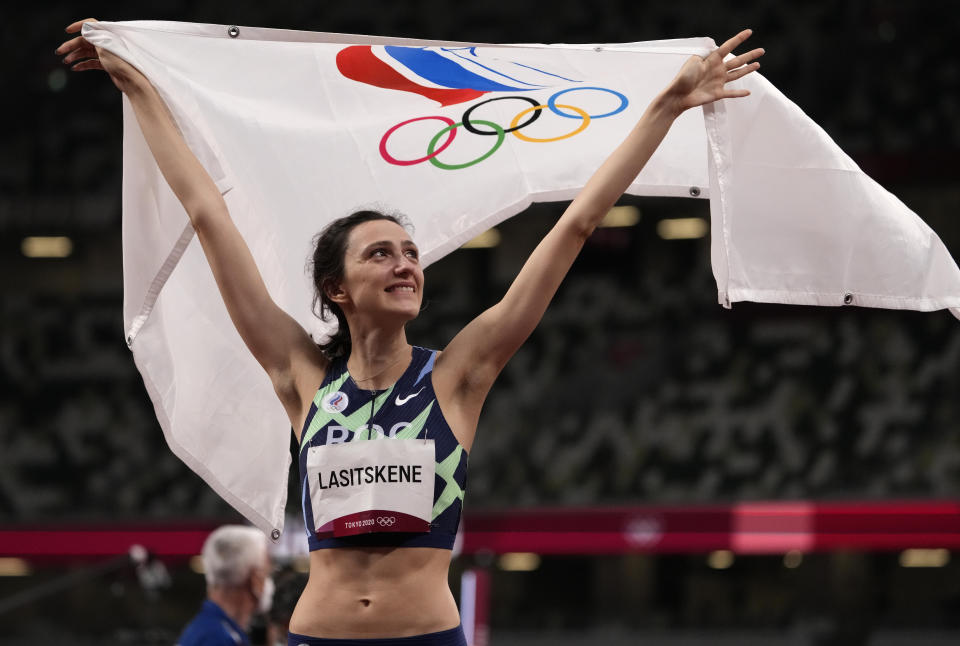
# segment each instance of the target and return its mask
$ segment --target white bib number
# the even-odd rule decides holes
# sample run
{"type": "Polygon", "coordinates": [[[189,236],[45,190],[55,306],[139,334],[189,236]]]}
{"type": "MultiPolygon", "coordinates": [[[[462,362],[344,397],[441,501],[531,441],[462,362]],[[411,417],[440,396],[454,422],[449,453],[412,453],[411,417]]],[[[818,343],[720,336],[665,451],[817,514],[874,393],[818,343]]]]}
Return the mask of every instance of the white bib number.
{"type": "Polygon", "coordinates": [[[435,472],[434,440],[408,439],[379,439],[309,447],[306,462],[316,534],[319,538],[377,532],[428,532],[432,513],[435,472]]]}

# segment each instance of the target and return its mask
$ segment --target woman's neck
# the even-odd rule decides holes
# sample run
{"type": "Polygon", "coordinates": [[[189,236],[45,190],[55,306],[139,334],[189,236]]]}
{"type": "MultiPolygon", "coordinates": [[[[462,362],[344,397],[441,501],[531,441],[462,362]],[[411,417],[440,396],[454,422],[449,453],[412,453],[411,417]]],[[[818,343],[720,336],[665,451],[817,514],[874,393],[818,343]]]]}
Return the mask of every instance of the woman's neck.
{"type": "Polygon", "coordinates": [[[347,369],[357,386],[366,390],[380,390],[388,387],[396,382],[406,369],[409,363],[412,351],[411,347],[407,342],[403,327],[391,332],[382,329],[356,330],[351,325],[351,353],[347,363],[347,369]]]}

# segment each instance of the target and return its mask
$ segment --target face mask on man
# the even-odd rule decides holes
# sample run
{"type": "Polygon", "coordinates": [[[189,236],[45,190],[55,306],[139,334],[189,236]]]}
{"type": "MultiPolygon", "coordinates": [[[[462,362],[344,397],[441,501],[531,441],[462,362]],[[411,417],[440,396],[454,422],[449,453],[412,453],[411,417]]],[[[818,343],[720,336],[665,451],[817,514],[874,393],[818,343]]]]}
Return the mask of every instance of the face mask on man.
{"type": "Polygon", "coordinates": [[[258,603],[258,612],[264,614],[268,612],[271,608],[275,589],[275,585],[272,577],[267,576],[264,580],[263,587],[261,593],[257,599],[258,603]]]}

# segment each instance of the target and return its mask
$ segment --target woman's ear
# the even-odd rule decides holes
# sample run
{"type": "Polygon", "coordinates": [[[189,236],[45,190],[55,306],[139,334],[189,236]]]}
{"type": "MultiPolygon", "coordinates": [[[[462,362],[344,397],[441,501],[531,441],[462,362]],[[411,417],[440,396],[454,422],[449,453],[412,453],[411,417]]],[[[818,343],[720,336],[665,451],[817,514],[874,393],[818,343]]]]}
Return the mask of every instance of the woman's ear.
{"type": "Polygon", "coordinates": [[[346,292],[344,291],[340,282],[328,281],[324,285],[323,289],[326,296],[332,302],[339,304],[346,302],[347,298],[346,292]]]}

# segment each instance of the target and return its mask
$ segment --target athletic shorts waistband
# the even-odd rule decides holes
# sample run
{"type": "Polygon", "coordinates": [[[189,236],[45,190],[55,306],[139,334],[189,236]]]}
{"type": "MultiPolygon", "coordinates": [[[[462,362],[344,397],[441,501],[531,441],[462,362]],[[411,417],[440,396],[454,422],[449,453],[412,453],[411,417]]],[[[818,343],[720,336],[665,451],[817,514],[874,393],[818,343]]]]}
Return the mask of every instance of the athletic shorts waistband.
{"type": "Polygon", "coordinates": [[[335,639],[313,637],[288,633],[288,646],[467,646],[462,626],[458,626],[451,629],[427,634],[404,637],[392,638],[335,639]]]}

